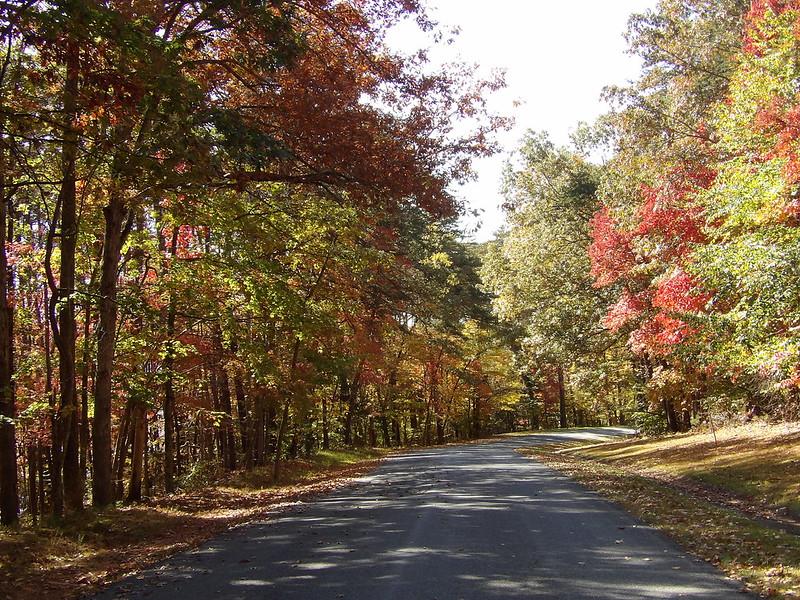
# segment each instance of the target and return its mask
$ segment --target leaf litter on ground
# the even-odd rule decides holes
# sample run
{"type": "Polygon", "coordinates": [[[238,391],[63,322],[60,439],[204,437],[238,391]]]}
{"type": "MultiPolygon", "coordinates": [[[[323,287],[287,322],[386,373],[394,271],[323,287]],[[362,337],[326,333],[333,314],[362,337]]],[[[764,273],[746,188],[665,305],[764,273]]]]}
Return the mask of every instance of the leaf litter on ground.
{"type": "Polygon", "coordinates": [[[98,510],[90,508],[60,521],[46,520],[40,524],[0,529],[0,600],[71,600],[98,591],[102,586],[212,538],[235,526],[273,517],[288,507],[346,486],[375,468],[383,453],[376,452],[320,461],[298,460],[286,465],[284,481],[279,485],[272,483],[266,470],[254,473],[237,472],[222,479],[215,485],[149,499],[145,502],[98,510]]]}

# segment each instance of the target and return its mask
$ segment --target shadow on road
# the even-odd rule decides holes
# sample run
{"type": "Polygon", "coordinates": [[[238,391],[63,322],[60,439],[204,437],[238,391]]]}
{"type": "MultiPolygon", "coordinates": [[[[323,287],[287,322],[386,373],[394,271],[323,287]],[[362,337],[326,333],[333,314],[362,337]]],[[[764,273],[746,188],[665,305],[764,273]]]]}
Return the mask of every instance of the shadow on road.
{"type": "MultiPolygon", "coordinates": [[[[599,599],[682,598],[713,599],[742,598],[735,585],[623,511],[553,471],[514,452],[519,446],[564,441],[564,434],[556,433],[414,452],[389,458],[381,469],[348,490],[301,506],[276,520],[236,529],[191,553],[176,557],[97,598],[135,598],[179,600],[185,598],[426,599],[599,599]]],[[[569,435],[595,435],[584,429],[569,435]]]]}

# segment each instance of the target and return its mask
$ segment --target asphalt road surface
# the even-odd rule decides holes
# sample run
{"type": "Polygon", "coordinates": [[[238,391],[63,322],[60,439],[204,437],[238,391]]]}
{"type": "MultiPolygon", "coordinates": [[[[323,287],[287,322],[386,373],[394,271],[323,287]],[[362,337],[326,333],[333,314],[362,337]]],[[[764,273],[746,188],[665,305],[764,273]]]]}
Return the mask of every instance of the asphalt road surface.
{"type": "Polygon", "coordinates": [[[587,430],[512,438],[489,442],[411,452],[388,459],[382,467],[349,488],[296,507],[270,521],[239,527],[191,552],[181,554],[109,588],[95,599],[200,600],[212,599],[397,600],[457,600],[508,599],[621,600],[649,598],[723,600],[744,598],[735,584],[623,510],[554,471],[515,452],[518,447],[579,437],[619,434],[620,430],[587,430]]]}

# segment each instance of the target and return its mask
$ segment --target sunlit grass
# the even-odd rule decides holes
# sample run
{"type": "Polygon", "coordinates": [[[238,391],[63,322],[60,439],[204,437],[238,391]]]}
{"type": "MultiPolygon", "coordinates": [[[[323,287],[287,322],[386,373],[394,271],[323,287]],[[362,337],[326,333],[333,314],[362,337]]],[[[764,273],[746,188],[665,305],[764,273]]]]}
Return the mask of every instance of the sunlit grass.
{"type": "Polygon", "coordinates": [[[800,424],[772,425],[752,424],[691,435],[684,435],[654,440],[621,442],[607,446],[599,446],[575,451],[578,455],[612,464],[659,470],[733,490],[767,504],[786,507],[800,512],[800,424]]]}

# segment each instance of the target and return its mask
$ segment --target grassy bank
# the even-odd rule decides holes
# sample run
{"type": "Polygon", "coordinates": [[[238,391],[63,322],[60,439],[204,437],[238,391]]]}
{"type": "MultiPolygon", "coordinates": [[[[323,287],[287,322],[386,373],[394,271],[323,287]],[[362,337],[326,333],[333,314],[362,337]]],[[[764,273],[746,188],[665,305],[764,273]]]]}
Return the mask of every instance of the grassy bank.
{"type": "Polygon", "coordinates": [[[218,481],[208,476],[194,477],[194,488],[134,505],[113,507],[101,510],[89,509],[60,521],[46,520],[36,525],[27,524],[14,528],[0,528],[0,600],[65,600],[82,596],[96,590],[102,585],[184,549],[191,548],[232,526],[267,517],[297,502],[332,491],[374,468],[383,454],[376,451],[337,451],[320,453],[312,459],[287,462],[281,482],[277,485],[271,478],[271,470],[266,468],[234,473],[218,481]]]}
{"type": "Polygon", "coordinates": [[[800,482],[800,424],[766,425],[756,424],[656,439],[635,439],[604,444],[570,444],[522,449],[525,453],[552,466],[612,499],[650,524],[664,531],[687,549],[743,582],[744,587],[769,597],[791,599],[800,598],[800,526],[798,519],[800,482]]]}

